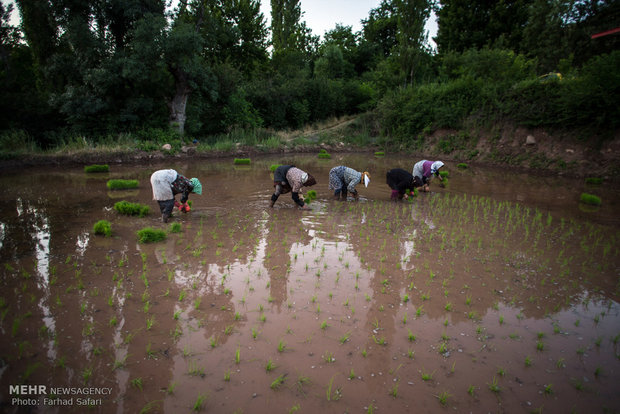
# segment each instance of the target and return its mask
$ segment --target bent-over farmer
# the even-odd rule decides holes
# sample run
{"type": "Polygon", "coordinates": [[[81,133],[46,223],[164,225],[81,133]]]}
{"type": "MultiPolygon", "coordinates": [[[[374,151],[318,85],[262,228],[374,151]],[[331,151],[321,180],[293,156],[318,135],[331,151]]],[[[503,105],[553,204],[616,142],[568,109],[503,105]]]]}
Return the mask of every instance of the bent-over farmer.
{"type": "Polygon", "coordinates": [[[386,182],[388,186],[392,189],[391,198],[394,201],[402,199],[404,196],[405,200],[409,195],[413,195],[413,190],[415,186],[414,181],[414,176],[405,170],[400,168],[396,168],[387,172],[386,177],[386,182]],[[406,194],[408,189],[412,193],[406,194]]]}
{"type": "Polygon", "coordinates": [[[428,192],[430,183],[433,176],[437,176],[441,182],[443,179],[439,173],[439,169],[445,164],[441,161],[435,161],[421,160],[414,165],[413,170],[413,175],[416,180],[416,187],[422,187],[422,191],[428,192]]]}
{"type": "Polygon", "coordinates": [[[162,222],[166,223],[172,214],[173,209],[176,204],[180,211],[187,212],[191,209],[187,204],[190,192],[200,195],[202,194],[202,186],[200,182],[197,178],[193,178],[189,179],[179,174],[173,169],[156,170],[150,177],[153,193],[153,199],[158,202],[162,216],[162,222]],[[180,205],[175,199],[175,194],[181,194],[180,205]]]}
{"type": "Polygon", "coordinates": [[[331,169],[329,175],[329,189],[334,191],[334,198],[346,200],[348,193],[351,193],[356,200],[359,196],[357,191],[355,188],[360,182],[364,182],[365,187],[367,187],[370,181],[370,174],[366,171],[361,173],[349,167],[344,166],[337,166],[331,169]]]}
{"type": "Polygon", "coordinates": [[[300,199],[299,194],[304,186],[309,187],[316,184],[315,178],[311,175],[292,165],[281,165],[274,171],[274,184],[275,190],[271,197],[270,207],[273,207],[279,196],[292,191],[292,200],[302,209],[306,209],[304,201],[300,199]]]}

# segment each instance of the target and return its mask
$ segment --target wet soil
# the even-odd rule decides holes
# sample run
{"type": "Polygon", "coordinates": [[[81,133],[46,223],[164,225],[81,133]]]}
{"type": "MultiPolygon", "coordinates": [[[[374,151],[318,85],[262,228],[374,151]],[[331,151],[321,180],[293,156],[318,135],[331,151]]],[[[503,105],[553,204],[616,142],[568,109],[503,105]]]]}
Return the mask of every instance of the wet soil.
{"type": "Polygon", "coordinates": [[[607,186],[591,186],[560,177],[533,176],[504,170],[474,167],[461,171],[448,162],[449,180],[444,188],[433,182],[432,191],[404,202],[391,202],[384,172],[395,166],[411,170],[413,160],[355,154],[334,155],[331,160],[318,160],[315,155],[289,154],[252,158],[252,166],[234,167],[231,159],[163,162],[113,166],[108,174],[85,174],[81,168],[36,168],[17,174],[5,172],[0,176],[0,255],[3,292],[0,296],[0,403],[2,412],[82,413],[89,402],[94,413],[177,412],[428,412],[618,412],[617,384],[620,379],[620,249],[620,189],[607,186]],[[151,198],[149,175],[160,168],[174,168],[185,176],[201,178],[203,195],[191,195],[192,211],[187,214],[177,212],[169,224],[161,223],[157,205],[151,198]],[[309,212],[296,209],[289,194],[282,195],[272,210],[268,206],[273,188],[269,165],[292,163],[316,176],[318,196],[309,212]],[[334,201],[327,189],[329,169],[339,164],[372,173],[370,187],[359,186],[360,201],[334,201]],[[119,215],[112,206],[121,199],[149,205],[152,213],[142,218],[119,215]],[[135,233],[146,226],[168,231],[165,242],[140,244],[135,233]],[[112,178],[138,179],[138,190],[108,191],[106,181],[112,178]],[[86,396],[51,395],[50,389],[64,387],[76,390],[109,390],[109,394],[86,396]],[[598,209],[579,204],[582,191],[602,196],[603,204],[598,209]],[[102,218],[112,223],[112,237],[95,236],[92,225],[102,218]],[[17,395],[15,385],[46,385],[46,393],[17,395]],[[181,224],[181,232],[171,232],[174,223],[181,224]]]}

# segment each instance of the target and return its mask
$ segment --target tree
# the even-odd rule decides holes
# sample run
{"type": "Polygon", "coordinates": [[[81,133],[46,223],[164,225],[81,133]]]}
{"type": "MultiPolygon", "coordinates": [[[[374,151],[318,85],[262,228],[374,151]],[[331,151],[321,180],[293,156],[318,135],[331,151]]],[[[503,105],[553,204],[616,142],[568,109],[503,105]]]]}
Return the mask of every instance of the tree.
{"type": "Polygon", "coordinates": [[[529,6],[533,3],[533,0],[502,0],[498,1],[480,0],[439,0],[439,7],[435,8],[438,21],[438,33],[434,39],[440,54],[449,51],[461,52],[471,48],[479,49],[485,46],[492,46],[496,44],[502,47],[518,51],[523,28],[527,23],[529,6]]]}
{"type": "Polygon", "coordinates": [[[398,32],[397,37],[398,44],[394,49],[405,77],[405,85],[414,83],[416,68],[422,65],[423,56],[428,53],[425,49],[425,44],[427,40],[427,34],[425,31],[425,25],[430,15],[432,3],[428,0],[395,0],[394,3],[396,7],[398,32]]]}

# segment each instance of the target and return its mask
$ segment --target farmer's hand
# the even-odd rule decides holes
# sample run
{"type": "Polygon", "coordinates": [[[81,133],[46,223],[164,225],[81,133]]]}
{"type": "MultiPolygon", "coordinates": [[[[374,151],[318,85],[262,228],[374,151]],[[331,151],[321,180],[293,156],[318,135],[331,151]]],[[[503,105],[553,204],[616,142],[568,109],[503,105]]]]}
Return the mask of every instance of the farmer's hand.
{"type": "Polygon", "coordinates": [[[183,203],[179,208],[182,212],[186,213],[190,211],[191,209],[187,203],[183,203]]]}
{"type": "Polygon", "coordinates": [[[174,206],[180,209],[181,204],[176,200],[174,200],[174,206]]]}

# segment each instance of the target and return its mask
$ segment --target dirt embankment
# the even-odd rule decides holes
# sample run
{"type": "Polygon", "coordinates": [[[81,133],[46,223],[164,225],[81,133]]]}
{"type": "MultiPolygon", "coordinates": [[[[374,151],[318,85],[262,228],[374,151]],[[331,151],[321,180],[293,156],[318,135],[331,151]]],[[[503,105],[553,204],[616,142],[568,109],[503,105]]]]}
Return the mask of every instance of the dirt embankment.
{"type": "MultiPolygon", "coordinates": [[[[46,165],[72,165],[136,163],[168,159],[195,158],[248,157],[256,154],[310,152],[326,149],[330,152],[373,151],[384,150],[388,152],[410,153],[415,157],[446,160],[471,164],[503,166],[518,170],[539,173],[543,172],[574,177],[601,177],[607,180],[620,182],[620,130],[611,138],[602,139],[596,136],[583,136],[573,133],[549,133],[541,129],[506,126],[496,126],[492,129],[438,130],[424,137],[414,149],[407,145],[392,145],[389,139],[375,139],[366,146],[354,146],[346,139],[357,132],[354,125],[357,120],[348,118],[337,123],[311,130],[299,131],[294,137],[292,133],[279,134],[289,144],[277,150],[269,150],[239,145],[233,151],[201,151],[195,146],[185,146],[179,152],[157,151],[149,152],[124,149],[83,151],[64,154],[38,154],[26,155],[0,160],[0,172],[16,168],[46,165]],[[303,144],[293,142],[298,137],[304,137],[303,144]],[[386,149],[379,142],[387,142],[386,149]]],[[[378,134],[378,128],[373,132],[378,134]]]]}

